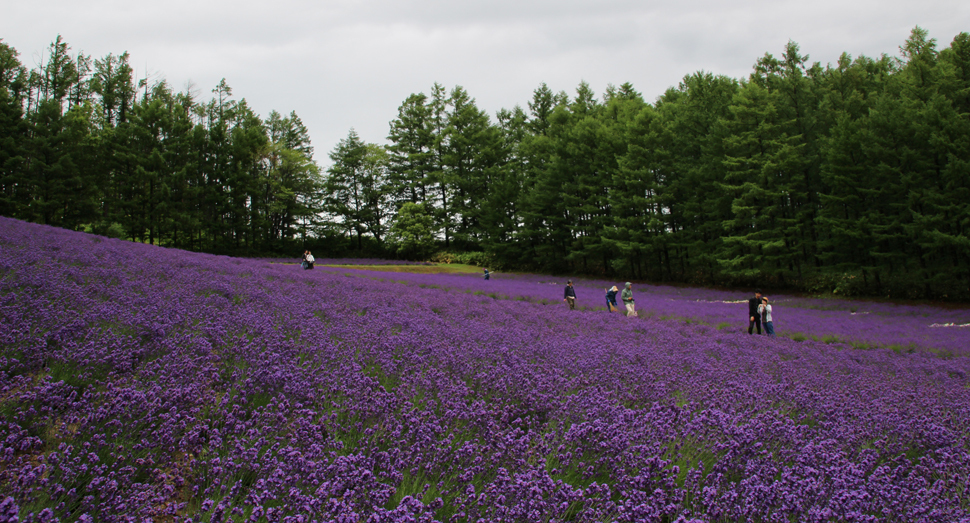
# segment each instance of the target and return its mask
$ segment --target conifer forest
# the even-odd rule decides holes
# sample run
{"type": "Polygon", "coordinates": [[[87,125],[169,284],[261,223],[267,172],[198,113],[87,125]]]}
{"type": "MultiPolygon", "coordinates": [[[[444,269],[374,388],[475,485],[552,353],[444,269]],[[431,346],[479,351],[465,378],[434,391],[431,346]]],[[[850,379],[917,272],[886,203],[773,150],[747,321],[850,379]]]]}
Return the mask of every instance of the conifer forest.
{"type": "Polygon", "coordinates": [[[833,64],[814,63],[794,41],[756,59],[748,77],[737,79],[702,71],[691,73],[652,101],[626,82],[596,94],[584,81],[571,93],[539,85],[522,105],[488,114],[463,87],[432,84],[427,93],[406,93],[385,137],[371,143],[352,130],[322,158],[315,158],[307,129],[296,113],[259,115],[223,81],[203,97],[191,90],[179,92],[162,79],[139,79],[126,52],[98,58],[76,53],[58,36],[35,69],[25,66],[18,51],[0,40],[0,216],[187,250],[249,256],[296,256],[306,247],[317,253],[425,259],[444,253],[469,257],[490,268],[590,275],[657,282],[734,286],[749,285],[860,296],[970,301],[970,33],[962,32],[945,45],[917,26],[899,47],[877,57],[843,55],[833,64]]]}

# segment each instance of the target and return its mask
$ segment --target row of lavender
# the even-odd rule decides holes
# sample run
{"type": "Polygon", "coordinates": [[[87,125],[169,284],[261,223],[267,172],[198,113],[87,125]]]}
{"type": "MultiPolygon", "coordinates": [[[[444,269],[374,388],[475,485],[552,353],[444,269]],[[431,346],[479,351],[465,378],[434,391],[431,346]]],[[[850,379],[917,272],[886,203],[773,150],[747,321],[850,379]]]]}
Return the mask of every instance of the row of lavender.
{"type": "MultiPolygon", "coordinates": [[[[939,307],[772,295],[775,329],[780,335],[796,339],[812,339],[843,343],[865,348],[880,347],[906,352],[920,350],[928,350],[941,355],[970,355],[970,308],[943,309],[939,307]]],[[[747,303],[753,292],[748,295],[709,289],[655,285],[635,285],[636,303],[642,314],[665,319],[689,320],[735,331],[746,330],[748,326],[747,303]]],[[[490,294],[496,296],[550,304],[560,304],[566,279],[545,276],[516,274],[494,274],[487,283],[474,275],[387,274],[378,276],[371,272],[346,269],[326,269],[337,272],[421,286],[490,294]]],[[[613,285],[623,288],[623,282],[574,279],[581,307],[606,310],[605,289],[613,285]]]]}
{"type": "Polygon", "coordinates": [[[0,464],[0,520],[41,521],[469,521],[794,521],[953,521],[970,517],[970,360],[888,352],[840,350],[822,343],[753,338],[724,329],[649,318],[634,321],[615,315],[478,295],[405,280],[401,283],[243,260],[165,250],[0,219],[0,464]]]}

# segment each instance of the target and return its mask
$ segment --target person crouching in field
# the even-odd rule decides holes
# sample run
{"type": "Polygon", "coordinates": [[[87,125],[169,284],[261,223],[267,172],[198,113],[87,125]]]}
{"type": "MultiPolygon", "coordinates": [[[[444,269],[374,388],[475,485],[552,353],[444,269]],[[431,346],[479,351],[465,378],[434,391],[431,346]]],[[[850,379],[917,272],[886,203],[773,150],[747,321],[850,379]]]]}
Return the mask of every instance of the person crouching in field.
{"type": "Polygon", "coordinates": [[[749,326],[748,331],[749,335],[752,334],[753,329],[757,326],[757,333],[761,335],[761,318],[758,310],[762,302],[761,290],[756,290],[754,297],[748,300],[749,308],[749,326]]]}
{"type": "Polygon", "coordinates": [[[616,295],[619,289],[614,285],[614,286],[606,290],[606,295],[607,307],[609,312],[614,312],[618,310],[616,299],[616,295]]]}
{"type": "Polygon", "coordinates": [[[626,309],[626,317],[636,317],[637,313],[635,310],[634,300],[632,290],[632,286],[631,282],[626,282],[625,287],[621,294],[621,298],[625,305],[626,309]]]}
{"type": "Polygon", "coordinates": [[[758,310],[761,321],[764,326],[765,334],[768,336],[774,337],[775,335],[773,327],[772,313],[772,309],[767,296],[762,297],[762,304],[759,306],[758,310]]]}
{"type": "Polygon", "coordinates": [[[576,301],[576,294],[571,280],[568,280],[564,292],[564,301],[568,303],[570,310],[574,310],[576,301]]]}
{"type": "Polygon", "coordinates": [[[306,250],[303,256],[303,260],[301,264],[304,270],[309,270],[313,269],[313,265],[315,260],[309,250],[306,250]]]}

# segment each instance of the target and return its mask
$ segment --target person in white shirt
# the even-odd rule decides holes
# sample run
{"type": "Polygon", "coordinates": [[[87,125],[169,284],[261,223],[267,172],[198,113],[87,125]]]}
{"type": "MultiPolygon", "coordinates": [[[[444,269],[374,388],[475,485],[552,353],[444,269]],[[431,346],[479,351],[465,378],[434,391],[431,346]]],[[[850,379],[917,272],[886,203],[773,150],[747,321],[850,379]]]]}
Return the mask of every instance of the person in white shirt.
{"type": "Polygon", "coordinates": [[[301,265],[305,270],[313,269],[313,265],[315,260],[309,250],[305,251],[301,265]]]}
{"type": "Polygon", "coordinates": [[[773,327],[772,312],[772,308],[769,303],[769,299],[766,296],[762,298],[762,303],[758,308],[758,313],[761,317],[761,322],[764,327],[765,335],[774,337],[775,335],[773,327]]]}

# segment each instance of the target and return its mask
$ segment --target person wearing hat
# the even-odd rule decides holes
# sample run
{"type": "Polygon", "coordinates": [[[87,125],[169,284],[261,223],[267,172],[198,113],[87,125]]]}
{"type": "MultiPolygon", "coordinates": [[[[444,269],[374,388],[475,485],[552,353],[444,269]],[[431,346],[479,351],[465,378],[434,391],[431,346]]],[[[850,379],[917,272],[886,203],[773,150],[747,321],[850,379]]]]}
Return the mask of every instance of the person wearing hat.
{"type": "Polygon", "coordinates": [[[575,309],[576,296],[572,281],[568,279],[564,294],[564,299],[568,304],[571,310],[575,309]]]}
{"type": "Polygon", "coordinates": [[[636,317],[637,315],[635,308],[631,282],[626,282],[625,287],[621,293],[621,298],[625,305],[627,311],[626,314],[627,317],[636,317]]]}
{"type": "Polygon", "coordinates": [[[613,312],[619,309],[618,308],[616,300],[616,296],[618,289],[615,285],[610,288],[606,290],[606,294],[607,308],[609,312],[613,312]]]}

